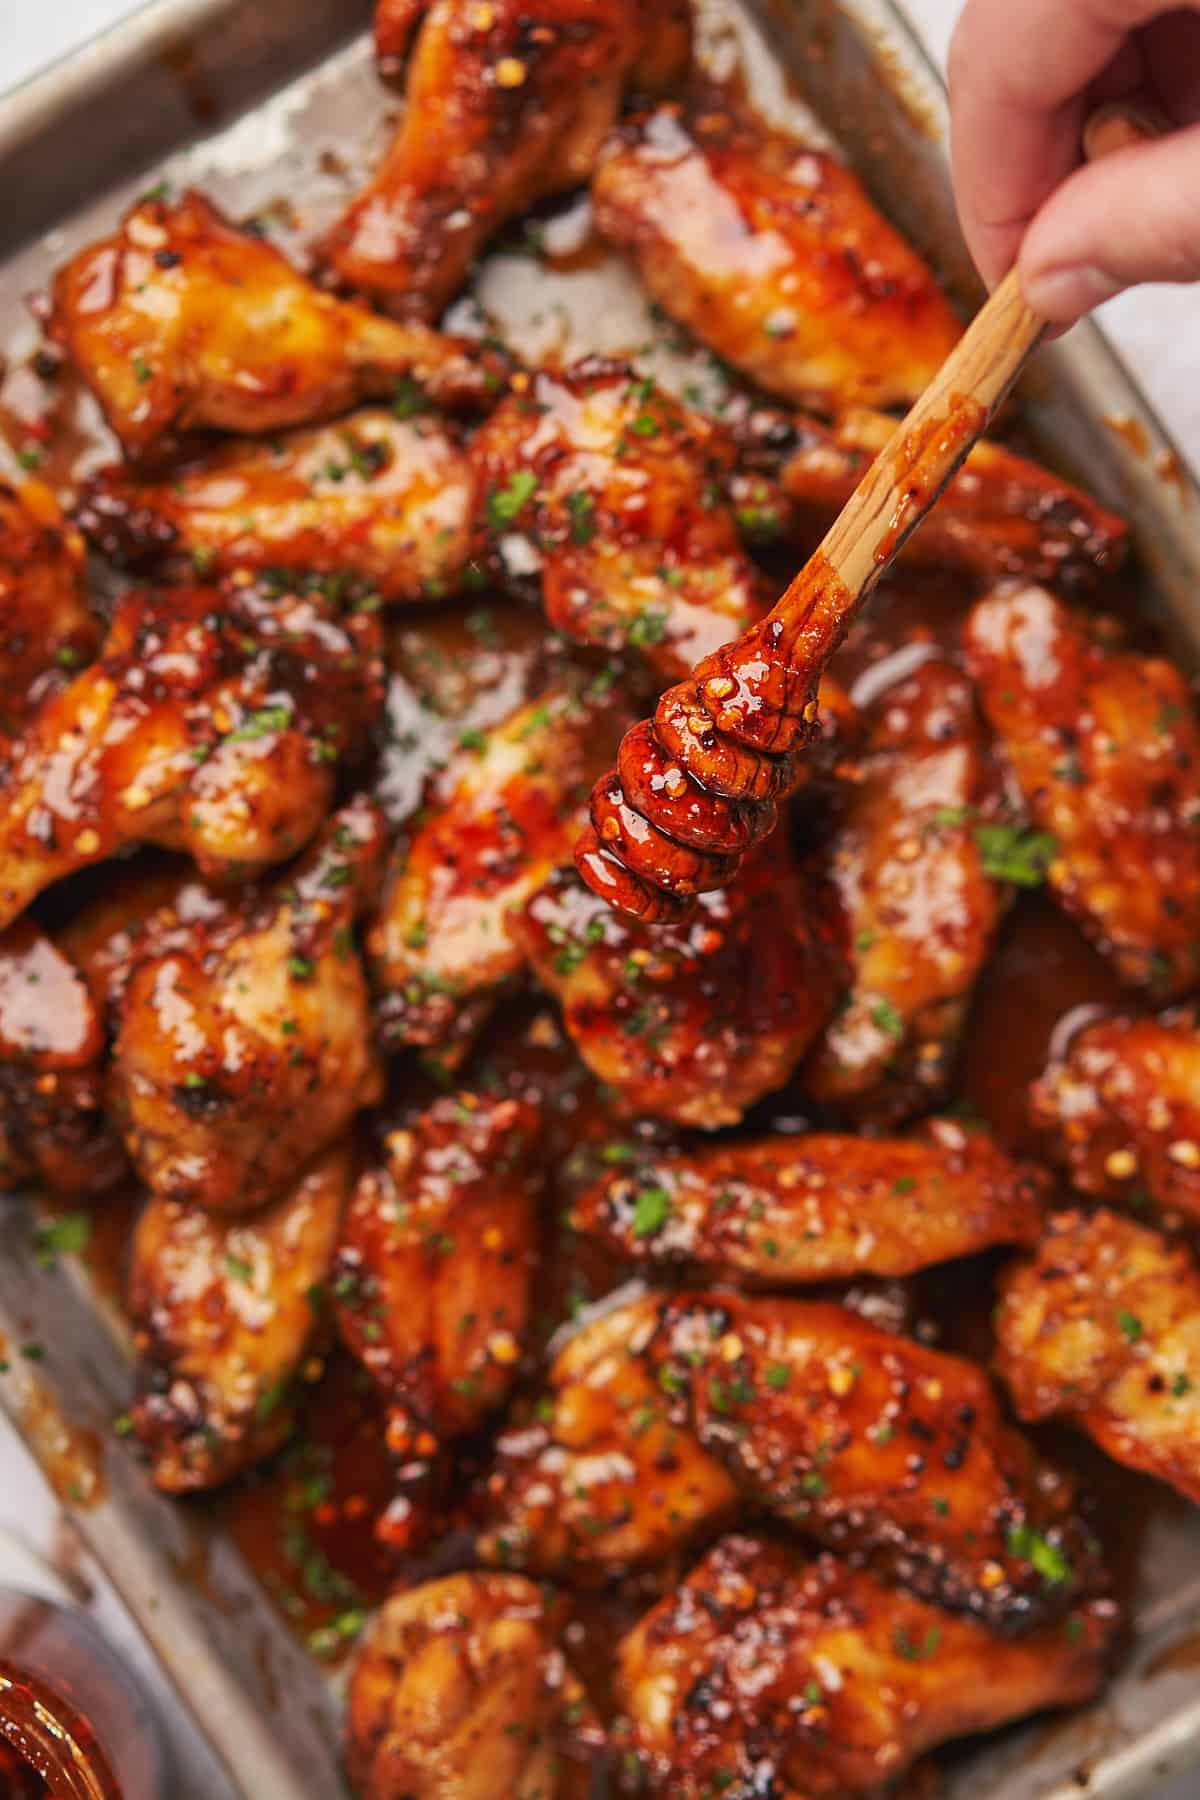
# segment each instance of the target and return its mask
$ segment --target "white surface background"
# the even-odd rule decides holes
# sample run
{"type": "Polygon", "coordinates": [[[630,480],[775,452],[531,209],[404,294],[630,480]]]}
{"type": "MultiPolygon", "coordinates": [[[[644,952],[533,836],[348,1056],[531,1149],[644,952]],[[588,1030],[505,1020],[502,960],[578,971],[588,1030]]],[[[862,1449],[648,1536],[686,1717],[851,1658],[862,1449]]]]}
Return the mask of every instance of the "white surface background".
{"type": "MultiPolygon", "coordinates": [[[[1200,290],[1154,288],[1124,297],[1105,308],[1101,316],[1179,444],[1200,468],[1200,290]]],[[[91,1604],[108,1632],[138,1654],[119,1608],[76,1549],[41,1478],[4,1421],[0,1419],[0,1579],[32,1580],[23,1547],[34,1549],[75,1570],[96,1597],[91,1604]]],[[[13,86],[119,18],[138,9],[130,0],[0,0],[0,93],[13,86]]],[[[197,1747],[181,1719],[172,1720],[185,1771],[170,1800],[226,1800],[231,1791],[197,1747]]],[[[901,0],[937,54],[943,55],[958,8],[956,0],[901,0]]],[[[1160,1800],[1196,1800],[1196,1778],[1186,1778],[1160,1800]]]]}

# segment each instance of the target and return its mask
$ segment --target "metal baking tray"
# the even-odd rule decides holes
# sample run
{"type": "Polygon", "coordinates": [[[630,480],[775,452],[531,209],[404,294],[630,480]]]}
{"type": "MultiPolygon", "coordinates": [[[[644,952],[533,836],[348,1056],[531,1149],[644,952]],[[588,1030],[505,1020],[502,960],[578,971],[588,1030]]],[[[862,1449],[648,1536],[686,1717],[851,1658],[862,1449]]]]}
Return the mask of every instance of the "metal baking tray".
{"type": "MultiPolygon", "coordinates": [[[[162,177],[195,182],[242,216],[293,193],[304,197],[309,233],[340,203],[350,166],[376,152],[396,102],[376,83],[367,36],[369,0],[152,0],[121,25],[6,99],[0,117],[0,346],[18,357],[32,342],[23,300],[74,247],[109,229],[130,197],[162,177]]],[[[335,1800],[344,1793],[338,1767],[336,1683],[288,1635],[241,1556],[192,1509],[163,1499],[109,1427],[130,1393],[129,1346],[121,1320],[68,1257],[56,1273],[41,1268],[32,1252],[28,1205],[0,1205],[0,1349],[38,1340],[44,1360],[8,1355],[0,1399],[72,1511],[78,1529],[130,1610],[205,1736],[247,1800],[335,1800]]],[[[1056,1800],[1156,1795],[1167,1773],[1200,1766],[1200,1702],[1192,1670],[1200,1659],[1200,1515],[1166,1497],[1150,1519],[1134,1598],[1135,1648],[1120,1678],[1091,1712],[1012,1731],[953,1764],[946,1783],[950,1800],[1056,1800]]],[[[891,0],[748,0],[761,69],[789,103],[798,98],[834,135],[880,201],[968,306],[977,295],[955,225],[944,154],[944,97],[940,81],[891,0]]],[[[1101,333],[1085,326],[1042,355],[1024,387],[1025,420],[1054,460],[1131,518],[1152,604],[1195,666],[1200,666],[1200,490],[1101,333]]]]}

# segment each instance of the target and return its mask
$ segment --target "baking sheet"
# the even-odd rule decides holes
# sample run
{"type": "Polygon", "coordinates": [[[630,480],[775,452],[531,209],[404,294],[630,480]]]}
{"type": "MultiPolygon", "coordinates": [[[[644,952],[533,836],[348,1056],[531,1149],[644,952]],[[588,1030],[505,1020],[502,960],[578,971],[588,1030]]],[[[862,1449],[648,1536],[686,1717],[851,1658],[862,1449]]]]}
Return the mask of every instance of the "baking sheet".
{"type": "MultiPolygon", "coordinates": [[[[367,0],[155,0],[114,31],[19,91],[0,112],[0,342],[17,358],[35,341],[22,304],[72,248],[108,230],[131,197],[166,174],[177,185],[195,182],[240,216],[303,200],[302,238],[314,237],[384,140],[397,101],[378,85],[366,40],[367,0]]],[[[192,1509],[162,1499],[109,1425],[130,1394],[129,1351],[120,1319],[90,1293],[85,1275],[66,1258],[57,1273],[41,1269],[31,1251],[29,1210],[7,1202],[0,1212],[0,1335],[10,1348],[0,1394],[203,1729],[249,1800],[335,1800],[342,1792],[336,1753],[336,1704],[327,1675],[290,1637],[237,1552],[192,1509]],[[45,1347],[39,1362],[10,1353],[28,1342],[45,1347]]],[[[972,276],[956,232],[942,146],[945,108],[937,79],[889,0],[749,0],[766,36],[750,31],[751,48],[772,112],[827,121],[883,206],[931,258],[965,306],[975,299],[972,276]],[[768,39],[789,79],[763,54],[768,39]]],[[[1192,1668],[1200,1658],[1200,1520],[1167,1500],[1150,1523],[1135,1599],[1138,1647],[1121,1680],[1090,1714],[1012,1732],[951,1770],[952,1800],[1036,1800],[1153,1795],[1166,1772],[1200,1762],[1200,1705],[1192,1668]]],[[[1098,332],[1086,327],[1042,357],[1025,388],[1029,422],[1059,462],[1131,518],[1157,603],[1177,640],[1200,652],[1200,496],[1156,421],[1098,332]]],[[[602,296],[585,297],[578,281],[555,292],[538,272],[538,318],[530,313],[529,259],[491,257],[480,291],[529,351],[567,344],[602,313],[613,352],[644,342],[638,292],[611,269],[602,296]]],[[[727,8],[705,6],[705,35],[714,54],[723,54],[727,8]]]]}

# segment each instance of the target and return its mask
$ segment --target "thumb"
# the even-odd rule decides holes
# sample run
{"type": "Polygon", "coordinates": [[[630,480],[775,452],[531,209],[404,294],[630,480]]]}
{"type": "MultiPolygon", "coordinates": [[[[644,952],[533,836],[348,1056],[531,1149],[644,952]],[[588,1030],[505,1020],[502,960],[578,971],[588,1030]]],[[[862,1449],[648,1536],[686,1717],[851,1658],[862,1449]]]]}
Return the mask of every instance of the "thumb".
{"type": "Polygon", "coordinates": [[[1186,282],[1200,279],[1200,124],[1158,140],[1130,146],[1077,169],[1045,202],[1026,232],[1018,260],[1022,285],[1030,306],[1050,322],[1065,327],[1126,288],[1145,281],[1186,282]]]}

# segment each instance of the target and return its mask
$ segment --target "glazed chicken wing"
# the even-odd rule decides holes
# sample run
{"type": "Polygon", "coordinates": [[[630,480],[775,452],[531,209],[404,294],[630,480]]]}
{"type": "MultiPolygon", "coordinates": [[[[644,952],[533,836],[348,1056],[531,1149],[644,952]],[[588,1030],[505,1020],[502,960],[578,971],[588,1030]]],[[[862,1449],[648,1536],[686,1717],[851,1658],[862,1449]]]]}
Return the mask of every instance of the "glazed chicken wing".
{"type": "Polygon", "coordinates": [[[533,1420],[512,1425],[498,1440],[496,1464],[487,1482],[484,1527],[477,1547],[484,1562],[585,1578],[659,1560],[733,1519],[737,1492],[719,1461],[703,1449],[692,1432],[679,1428],[669,1415],[669,1399],[645,1361],[645,1349],[658,1327],[662,1298],[650,1295],[617,1305],[582,1326],[556,1355],[533,1420]]]}
{"type": "Polygon", "coordinates": [[[573,1784],[600,1738],[583,1691],[563,1658],[552,1599],[519,1575],[471,1572],[452,1575],[388,1597],[373,1622],[359,1652],[349,1686],[346,1743],[347,1771],[360,1800],[562,1800],[589,1788],[573,1784]]]}
{"type": "Polygon", "coordinates": [[[592,358],[561,374],[539,373],[526,391],[510,395],[482,428],[472,447],[482,486],[486,527],[507,572],[519,582],[536,572],[547,616],[554,626],[580,641],[610,649],[640,650],[665,683],[689,673],[694,663],[737,635],[766,610],[762,580],[740,545],[735,522],[720,490],[731,477],[733,444],[719,428],[620,365],[592,358]]]}
{"type": "Polygon", "coordinates": [[[0,777],[0,929],[51,883],[139,842],[187,850],[210,875],[241,878],[296,853],[328,812],[337,761],[357,749],[383,701],[379,622],[369,612],[346,613],[318,593],[299,594],[233,584],[225,591],[196,587],[127,595],[118,603],[100,659],[37,709],[0,777]]]}
{"type": "Polygon", "coordinates": [[[1031,1090],[1033,1121],[1050,1132],[1053,1150],[1079,1191],[1140,1205],[1149,1197],[1158,1211],[1200,1220],[1200,1021],[1193,1010],[1181,1009],[1159,1020],[1112,1016],[1082,1027],[1031,1090]]]}
{"type": "Polygon", "coordinates": [[[146,197],[129,212],[114,235],[81,251],[57,274],[46,328],[94,392],[127,457],[140,460],[169,449],[179,436],[204,427],[256,435],[338,414],[364,398],[389,395],[403,382],[417,381],[433,398],[450,402],[479,399],[497,379],[461,343],[416,324],[400,325],[318,290],[271,244],[234,226],[203,195],[191,190],[175,203],[146,197]]]}
{"type": "MultiPolygon", "coordinates": [[[[961,470],[902,549],[900,561],[935,568],[953,568],[991,581],[1013,576],[1075,587],[1119,566],[1128,548],[1128,525],[1081,490],[1001,444],[985,440],[975,444],[961,470]]],[[[791,417],[756,408],[740,435],[746,457],[730,487],[739,523],[752,540],[792,539],[806,551],[820,540],[893,432],[896,421],[885,414],[856,406],[828,425],[802,415],[791,417]]]]}
{"type": "Polygon", "coordinates": [[[417,1044],[436,1049],[445,1065],[457,1066],[502,987],[522,969],[523,954],[508,931],[508,919],[555,869],[569,868],[590,785],[604,766],[626,718],[614,690],[578,692],[561,683],[524,706],[488,734],[469,733],[468,763],[445,803],[428,810],[409,840],[399,847],[369,943],[376,985],[382,990],[380,1017],[388,1045],[417,1044]]]}
{"type": "Polygon", "coordinates": [[[449,430],[429,418],[399,419],[387,410],[358,411],[339,423],[300,430],[256,444],[231,443],[165,481],[142,480],[117,465],[102,471],[87,484],[75,515],[90,541],[110,559],[130,567],[155,566],[203,573],[279,569],[320,577],[346,577],[393,603],[440,596],[456,587],[466,565],[474,489],[470,463],[449,430]]]}
{"type": "Polygon", "coordinates": [[[534,895],[514,930],[541,983],[560,1001],[567,1030],[593,1074],[613,1088],[622,1109],[707,1128],[737,1123],[750,1104],[782,1085],[832,1010],[840,970],[826,932],[827,904],[795,867],[781,829],[745,866],[735,886],[702,896],[693,915],[681,923],[652,925],[617,914],[572,873],[558,872],[534,895]]]}
{"type": "Polygon", "coordinates": [[[113,1057],[113,1100],[131,1156],[146,1185],[158,1196],[222,1213],[259,1207],[283,1190],[308,1160],[345,1131],[358,1110],[380,1097],[380,1072],[370,1044],[367,988],[353,940],[353,920],[377,887],[382,827],[373,805],[357,800],[338,812],[300,866],[267,892],[208,928],[197,926],[187,946],[145,957],[127,979],[113,1057]]]}
{"type": "Polygon", "coordinates": [[[275,1450],[292,1432],[304,1365],[318,1339],[322,1314],[319,1296],[332,1266],[342,1208],[351,1182],[351,1157],[341,1146],[319,1156],[289,1190],[246,1221],[221,1220],[198,1208],[152,1194],[134,1232],[128,1301],[142,1363],[141,1389],[131,1414],[135,1434],[148,1453],[156,1486],[173,1493],[215,1486],[275,1450]]]}
{"type": "Polygon", "coordinates": [[[505,1399],[521,1355],[536,1257],[536,1218],[540,1176],[534,1161],[540,1122],[532,1108],[512,1099],[494,1100],[465,1091],[438,1099],[411,1127],[387,1133],[382,1162],[359,1179],[338,1250],[334,1295],[340,1335],[374,1380],[388,1408],[388,1445],[394,1454],[427,1464],[445,1440],[472,1429],[505,1399]]]}
{"type": "Polygon", "coordinates": [[[628,255],[655,301],[719,355],[768,392],[796,403],[834,410],[858,404],[886,407],[911,402],[925,388],[958,338],[960,327],[930,272],[874,208],[854,173],[830,156],[731,114],[724,96],[703,95],[689,108],[663,104],[631,131],[599,168],[593,184],[596,223],[603,234],[628,255]]]}
{"type": "Polygon", "coordinates": [[[932,1121],[912,1139],[875,1139],[822,1134],[743,1141],[668,1157],[649,1154],[611,1171],[576,1202],[570,1217],[575,1230],[597,1236],[625,1257],[656,1264],[688,1266],[777,1288],[869,1274],[895,1278],[1000,1244],[1032,1245],[1037,1239],[1047,1179],[1033,1165],[1013,1163],[984,1132],[970,1132],[950,1119],[932,1121]]]}
{"type": "Polygon", "coordinates": [[[1004,888],[988,874],[977,823],[998,798],[997,783],[969,682],[951,664],[932,660],[888,692],[853,781],[846,784],[845,810],[832,854],[831,875],[844,917],[853,974],[850,996],[828,1027],[806,1067],[805,1086],[814,1097],[889,1118],[920,1109],[946,1090],[974,984],[989,951],[1004,902],[1004,888]]]}
{"type": "Polygon", "coordinates": [[[747,1536],[735,1536],[716,1545],[677,1591],[649,1612],[619,1647],[617,1694],[654,1790],[677,1800],[707,1800],[718,1794],[809,1800],[887,1793],[920,1754],[950,1739],[983,1731],[1042,1708],[1076,1705],[1100,1686],[1116,1620],[1113,1606],[1101,1600],[1075,1611],[1069,1620],[1012,1643],[1000,1640],[971,1620],[952,1617],[827,1555],[808,1561],[800,1552],[747,1536]]]}
{"type": "MultiPolygon", "coordinates": [[[[332,267],[347,286],[379,296],[395,312],[410,318],[434,318],[459,288],[477,251],[505,222],[543,197],[587,181],[628,87],[655,93],[685,69],[690,47],[687,0],[664,0],[650,7],[631,0],[432,0],[413,51],[401,124],[382,165],[331,233],[327,251],[332,267]]],[[[411,9],[392,38],[411,33],[411,9]]]]}
{"type": "Polygon", "coordinates": [[[97,1193],[112,1185],[127,1167],[121,1146],[103,1111],[104,1072],[103,1067],[104,1035],[100,1013],[81,974],[64,950],[30,920],[20,920],[0,936],[0,1188],[15,1187],[34,1179],[67,1195],[97,1193]]]}
{"type": "Polygon", "coordinates": [[[1164,998],[1184,993],[1200,979],[1200,728],[1185,678],[1168,661],[1120,649],[1109,621],[1076,615],[1045,588],[1003,589],[977,604],[966,625],[966,651],[982,703],[1033,820],[1053,853],[1047,876],[1052,893],[1113,963],[1122,979],[1164,998]]]}
{"type": "Polygon", "coordinates": [[[682,1297],[667,1303],[644,1356],[680,1430],[692,1433],[729,1473],[741,1494],[830,1546],[867,1556],[876,1568],[927,1599],[979,1615],[1000,1631],[1017,1632],[1058,1611],[1097,1580],[1095,1544],[1074,1511],[1072,1487],[1005,1421],[987,1377],[974,1363],[898,1337],[836,1304],[715,1294],[682,1297]]]}
{"type": "Polygon", "coordinates": [[[90,660],[99,642],[100,623],[87,604],[84,574],[84,547],[78,532],[67,525],[51,491],[39,482],[26,482],[19,491],[6,482],[0,484],[0,737],[17,731],[35,708],[49,677],[59,676],[90,660]]]}
{"type": "Polygon", "coordinates": [[[997,1364],[1022,1419],[1039,1420],[1059,1413],[1074,1419],[1111,1457],[1169,1483],[1192,1501],[1200,1503],[1200,1274],[1189,1251],[1149,1228],[1106,1210],[1090,1215],[1074,1212],[1050,1218],[1036,1256],[1005,1273],[996,1321],[997,1364]]]}

